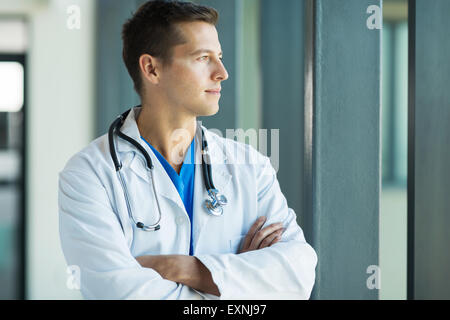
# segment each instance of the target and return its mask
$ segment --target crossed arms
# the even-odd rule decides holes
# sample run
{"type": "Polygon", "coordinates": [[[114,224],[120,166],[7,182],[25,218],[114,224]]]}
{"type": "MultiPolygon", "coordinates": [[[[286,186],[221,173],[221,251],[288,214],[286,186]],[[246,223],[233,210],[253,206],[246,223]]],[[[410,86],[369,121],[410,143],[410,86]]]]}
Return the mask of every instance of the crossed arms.
{"type": "Polygon", "coordinates": [[[292,209],[288,208],[286,200],[282,195],[275,174],[268,161],[263,170],[256,173],[258,190],[258,208],[265,208],[257,216],[267,216],[267,223],[281,222],[286,230],[281,229],[280,225],[270,225],[265,228],[260,228],[265,224],[264,218],[253,225],[246,236],[241,250],[236,254],[200,254],[195,257],[179,255],[164,256],[160,255],[137,257],[133,256],[118,217],[111,207],[110,197],[96,173],[92,173],[87,169],[82,172],[79,168],[86,167],[85,159],[78,157],[73,160],[60,175],[59,184],[59,227],[62,249],[68,265],[78,265],[81,272],[81,292],[86,299],[187,299],[200,298],[199,293],[210,294],[221,299],[248,297],[264,299],[282,298],[308,299],[315,281],[316,254],[310,245],[306,243],[301,229],[296,222],[296,216],[292,209]],[[278,238],[283,232],[282,241],[278,238]]]}
{"type": "MultiPolygon", "coordinates": [[[[221,296],[219,290],[213,280],[211,273],[201,261],[194,256],[180,255],[144,255],[136,258],[140,265],[144,267],[153,269],[160,274],[162,278],[183,284],[194,289],[217,296],[221,296]]],[[[267,217],[262,216],[256,220],[245,237],[243,245],[238,254],[267,247],[277,242],[281,239],[281,235],[284,230],[282,223],[274,223],[262,229],[267,217]]]]}

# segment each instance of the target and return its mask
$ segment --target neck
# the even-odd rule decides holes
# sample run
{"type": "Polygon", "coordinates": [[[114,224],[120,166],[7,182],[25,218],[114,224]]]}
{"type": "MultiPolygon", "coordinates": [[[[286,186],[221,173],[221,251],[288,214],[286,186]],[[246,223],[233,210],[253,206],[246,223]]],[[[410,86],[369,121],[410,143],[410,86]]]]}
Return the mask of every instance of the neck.
{"type": "Polygon", "coordinates": [[[188,115],[173,111],[168,108],[157,108],[143,103],[142,108],[137,120],[138,129],[142,137],[154,147],[171,165],[178,173],[181,168],[186,152],[192,141],[196,130],[196,116],[188,115]]]}

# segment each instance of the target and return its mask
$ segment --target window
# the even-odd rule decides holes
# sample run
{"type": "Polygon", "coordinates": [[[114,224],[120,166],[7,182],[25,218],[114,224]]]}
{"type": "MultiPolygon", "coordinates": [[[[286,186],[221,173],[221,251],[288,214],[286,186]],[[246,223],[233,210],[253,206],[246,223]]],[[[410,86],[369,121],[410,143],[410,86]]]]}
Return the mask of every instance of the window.
{"type": "Polygon", "coordinates": [[[25,254],[24,245],[24,198],[25,185],[24,180],[25,175],[24,156],[25,137],[24,133],[25,91],[25,54],[23,50],[23,32],[26,25],[20,20],[10,20],[0,20],[0,205],[0,299],[19,299],[24,298],[24,258],[25,254]]]}

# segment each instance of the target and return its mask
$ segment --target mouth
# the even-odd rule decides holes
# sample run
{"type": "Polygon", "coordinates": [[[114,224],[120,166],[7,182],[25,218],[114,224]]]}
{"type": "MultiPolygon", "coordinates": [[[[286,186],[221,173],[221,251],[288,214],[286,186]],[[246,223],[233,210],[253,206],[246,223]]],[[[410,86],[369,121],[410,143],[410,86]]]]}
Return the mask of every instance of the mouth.
{"type": "Polygon", "coordinates": [[[219,89],[216,89],[206,90],[204,91],[210,94],[213,94],[220,95],[221,89],[220,87],[219,89]]]}

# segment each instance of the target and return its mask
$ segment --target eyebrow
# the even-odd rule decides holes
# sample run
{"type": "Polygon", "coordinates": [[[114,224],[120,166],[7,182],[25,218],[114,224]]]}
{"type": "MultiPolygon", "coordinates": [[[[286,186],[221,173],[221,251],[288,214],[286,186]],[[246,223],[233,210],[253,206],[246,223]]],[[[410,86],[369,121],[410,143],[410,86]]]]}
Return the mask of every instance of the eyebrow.
{"type": "MultiPolygon", "coordinates": [[[[190,54],[191,55],[196,55],[202,53],[215,53],[214,51],[207,49],[199,49],[195,51],[190,54]]],[[[219,56],[224,54],[221,52],[220,51],[219,56]]]]}

